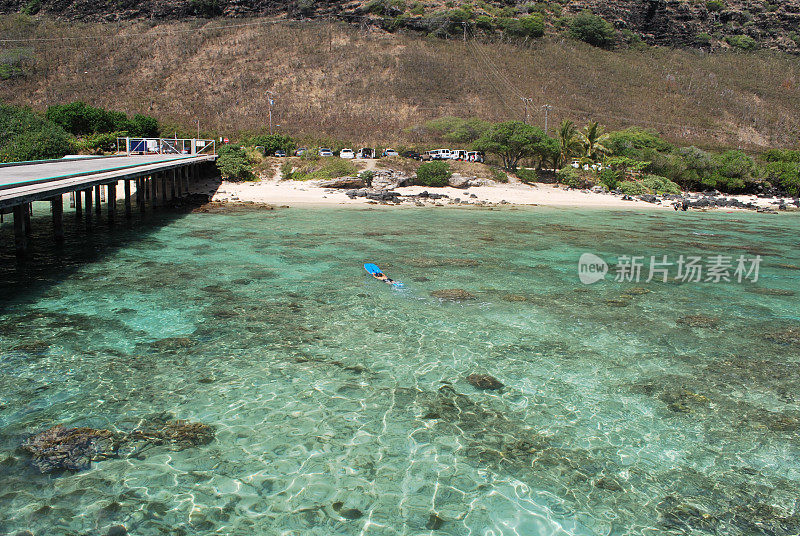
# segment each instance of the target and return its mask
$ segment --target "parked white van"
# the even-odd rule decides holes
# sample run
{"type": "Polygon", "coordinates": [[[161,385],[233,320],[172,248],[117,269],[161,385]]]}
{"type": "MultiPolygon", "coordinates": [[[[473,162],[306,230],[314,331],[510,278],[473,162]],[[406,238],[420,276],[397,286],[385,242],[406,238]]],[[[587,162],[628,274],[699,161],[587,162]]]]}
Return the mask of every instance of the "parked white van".
{"type": "Polygon", "coordinates": [[[340,158],[345,159],[351,159],[355,158],[355,155],[352,149],[349,149],[345,148],[347,149],[342,149],[339,154],[340,158]]]}
{"type": "Polygon", "coordinates": [[[450,153],[450,159],[457,160],[465,161],[467,158],[467,151],[463,150],[451,150],[450,153]]]}
{"type": "Polygon", "coordinates": [[[356,158],[361,159],[370,159],[374,158],[375,154],[375,153],[374,149],[370,148],[360,148],[356,155],[356,158]]]}
{"type": "Polygon", "coordinates": [[[427,153],[431,160],[443,160],[451,158],[451,151],[448,149],[439,149],[435,150],[429,151],[427,153]]]}

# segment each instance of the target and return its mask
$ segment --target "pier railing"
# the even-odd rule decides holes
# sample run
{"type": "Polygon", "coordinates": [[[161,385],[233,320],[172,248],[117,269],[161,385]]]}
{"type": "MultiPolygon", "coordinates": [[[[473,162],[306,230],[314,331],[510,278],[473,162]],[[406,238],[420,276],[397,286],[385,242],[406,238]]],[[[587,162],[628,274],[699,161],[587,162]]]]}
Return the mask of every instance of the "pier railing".
{"type": "Polygon", "coordinates": [[[216,141],[211,139],[191,139],[169,138],[133,138],[127,137],[117,139],[117,147],[118,153],[126,153],[127,155],[138,154],[157,154],[216,155],[216,141]]]}

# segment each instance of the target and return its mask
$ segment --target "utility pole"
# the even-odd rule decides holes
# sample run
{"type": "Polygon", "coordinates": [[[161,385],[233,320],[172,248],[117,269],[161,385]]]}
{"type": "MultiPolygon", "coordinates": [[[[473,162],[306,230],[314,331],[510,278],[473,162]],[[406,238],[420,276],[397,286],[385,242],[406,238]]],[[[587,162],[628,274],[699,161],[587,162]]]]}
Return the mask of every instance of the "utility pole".
{"type": "Polygon", "coordinates": [[[548,116],[549,112],[552,108],[552,106],[547,104],[542,107],[545,111],[545,135],[549,134],[548,133],[548,116]]]}
{"type": "Polygon", "coordinates": [[[274,103],[273,96],[273,92],[271,91],[267,91],[269,108],[269,127],[270,135],[274,134],[273,133],[272,124],[272,107],[274,103]]]}
{"type": "Polygon", "coordinates": [[[197,137],[199,140],[200,136],[200,123],[199,119],[196,120],[197,126],[197,137]]]}
{"type": "Polygon", "coordinates": [[[466,44],[467,38],[467,22],[464,22],[462,23],[463,27],[463,40],[466,44]]]}
{"type": "Polygon", "coordinates": [[[533,103],[532,102],[532,98],[521,97],[521,99],[524,103],[524,123],[527,124],[529,115],[528,114],[528,105],[533,103]]]}

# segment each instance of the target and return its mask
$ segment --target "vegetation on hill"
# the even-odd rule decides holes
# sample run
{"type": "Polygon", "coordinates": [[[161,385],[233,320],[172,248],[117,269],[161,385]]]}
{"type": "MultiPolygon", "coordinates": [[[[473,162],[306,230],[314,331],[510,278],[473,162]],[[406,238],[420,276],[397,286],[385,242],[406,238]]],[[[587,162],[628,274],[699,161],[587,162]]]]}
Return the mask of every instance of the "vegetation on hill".
{"type": "Polygon", "coordinates": [[[220,23],[180,22],[162,25],[65,23],[16,17],[0,19],[0,35],[10,38],[49,38],[58,44],[36,47],[31,70],[0,85],[0,99],[41,109],[54,104],[82,101],[104,108],[158,116],[164,132],[194,138],[199,120],[202,138],[264,132],[269,108],[267,91],[274,92],[273,121],[276,131],[298,137],[309,133],[345,141],[354,147],[411,145],[438,139],[434,131],[416,127],[435,117],[458,116],[493,122],[524,119],[526,106],[520,97],[529,98],[528,122],[544,128],[544,105],[550,105],[549,134],[565,118],[581,124],[597,119],[612,130],[632,125],[656,128],[667,140],[684,145],[743,147],[747,149],[796,146],[800,131],[800,64],[791,57],[770,52],[705,54],[661,48],[603,50],[578,41],[542,39],[534,46],[470,38],[463,40],[430,40],[402,34],[388,34],[318,21],[247,21],[245,26],[213,30],[220,23]]]}
{"type": "Polygon", "coordinates": [[[209,18],[276,16],[292,19],[337,19],[365,26],[374,26],[390,32],[407,31],[447,38],[469,33],[495,39],[528,40],[548,35],[567,35],[601,46],[639,46],[643,43],[709,49],[730,47],[745,50],[763,47],[796,52],[800,50],[797,22],[800,0],[659,0],[529,0],[509,3],[505,0],[433,0],[424,2],[415,0],[368,0],[330,1],[300,0],[293,2],[218,0],[140,0],[136,2],[87,2],[76,0],[0,0],[0,13],[55,17],[60,19],[90,21],[211,19],[209,18]]]}
{"type": "Polygon", "coordinates": [[[11,106],[0,103],[0,162],[26,161],[55,158],[60,158],[74,150],[73,140],[71,136],[59,126],[27,108],[11,106]]]}

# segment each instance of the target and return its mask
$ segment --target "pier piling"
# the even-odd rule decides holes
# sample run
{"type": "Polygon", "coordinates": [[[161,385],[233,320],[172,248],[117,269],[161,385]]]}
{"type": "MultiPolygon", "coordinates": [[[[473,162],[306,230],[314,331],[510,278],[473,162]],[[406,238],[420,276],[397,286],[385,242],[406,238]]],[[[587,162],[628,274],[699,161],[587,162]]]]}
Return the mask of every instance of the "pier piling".
{"type": "Polygon", "coordinates": [[[79,219],[82,217],[82,205],[80,191],[74,191],[72,194],[74,203],[76,218],[79,219]]]}
{"type": "Polygon", "coordinates": [[[25,233],[29,238],[32,234],[31,218],[32,208],[32,203],[26,203],[24,206],[24,217],[25,233]]]}
{"type": "Polygon", "coordinates": [[[63,212],[63,195],[57,195],[50,199],[52,216],[54,237],[57,242],[62,242],[64,239],[63,212]]]}
{"type": "Polygon", "coordinates": [[[130,218],[132,214],[131,213],[131,187],[130,180],[125,179],[124,184],[124,190],[125,202],[124,200],[125,214],[126,218],[130,218]]]}
{"type": "Polygon", "coordinates": [[[109,219],[113,219],[116,213],[116,206],[117,200],[116,189],[117,183],[111,183],[107,185],[107,198],[108,215],[109,219]]]}
{"type": "Polygon", "coordinates": [[[93,189],[89,188],[84,191],[84,201],[85,206],[86,222],[87,226],[91,226],[92,220],[92,190],[93,189]]]}
{"type": "Polygon", "coordinates": [[[97,185],[94,189],[94,193],[95,199],[94,198],[95,207],[95,211],[99,218],[101,211],[101,186],[97,185]]]}
{"type": "Polygon", "coordinates": [[[13,217],[16,254],[22,256],[27,252],[28,241],[25,226],[25,217],[24,213],[27,209],[27,205],[17,205],[13,207],[13,217]]]}

